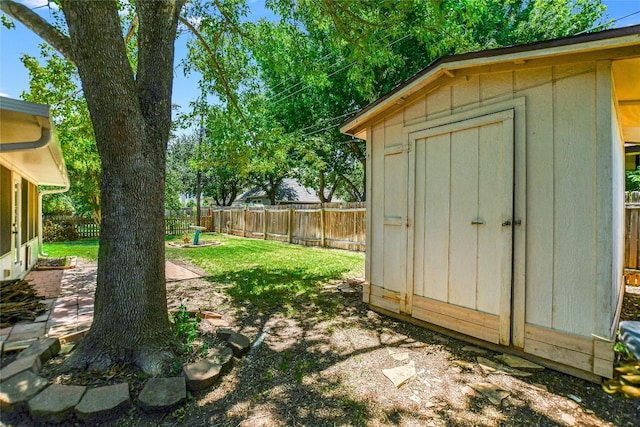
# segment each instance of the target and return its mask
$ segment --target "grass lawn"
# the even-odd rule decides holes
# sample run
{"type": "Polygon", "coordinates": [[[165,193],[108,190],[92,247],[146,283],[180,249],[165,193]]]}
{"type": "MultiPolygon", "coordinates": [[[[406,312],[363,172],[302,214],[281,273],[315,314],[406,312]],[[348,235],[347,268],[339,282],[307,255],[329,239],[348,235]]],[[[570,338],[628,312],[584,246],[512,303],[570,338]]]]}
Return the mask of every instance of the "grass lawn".
{"type": "Polygon", "coordinates": [[[61,258],[67,256],[77,256],[88,260],[97,261],[98,257],[98,240],[93,239],[91,240],[82,240],[70,242],[60,242],[44,243],[43,248],[43,252],[47,254],[49,257],[56,258],[61,258]]]}
{"type": "MultiPolygon", "coordinates": [[[[238,301],[248,302],[260,308],[280,307],[290,314],[299,304],[315,306],[322,312],[329,314],[335,309],[334,302],[323,297],[324,285],[330,281],[350,277],[364,276],[364,254],[339,250],[314,248],[256,239],[248,239],[208,233],[201,238],[206,241],[220,241],[222,245],[199,248],[185,248],[167,247],[166,252],[166,259],[179,259],[199,267],[208,274],[207,280],[223,286],[226,294],[238,301]]],[[[97,260],[98,240],[82,240],[84,241],[44,244],[44,251],[53,257],[76,256],[92,260],[97,260]]],[[[180,237],[168,238],[167,241],[180,241],[180,237]]]]}

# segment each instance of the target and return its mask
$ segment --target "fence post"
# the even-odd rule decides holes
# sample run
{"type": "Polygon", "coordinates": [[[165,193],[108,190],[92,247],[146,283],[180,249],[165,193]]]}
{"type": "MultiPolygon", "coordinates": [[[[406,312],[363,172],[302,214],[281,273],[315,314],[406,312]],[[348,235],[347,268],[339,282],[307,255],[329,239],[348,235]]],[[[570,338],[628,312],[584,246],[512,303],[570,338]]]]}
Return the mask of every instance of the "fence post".
{"type": "Polygon", "coordinates": [[[266,207],[263,207],[263,239],[266,240],[267,240],[267,221],[268,217],[267,215],[268,211],[267,211],[266,207]]]}
{"type": "Polygon", "coordinates": [[[243,208],[243,227],[242,231],[243,233],[243,237],[246,237],[246,232],[247,214],[247,210],[246,206],[244,207],[243,208]]]}
{"type": "Polygon", "coordinates": [[[325,223],[325,212],[324,205],[321,205],[320,214],[321,237],[321,246],[324,247],[326,246],[326,242],[325,223]]]}
{"type": "Polygon", "coordinates": [[[293,208],[289,206],[288,211],[288,243],[292,243],[293,228],[292,224],[293,220],[293,208]]]}

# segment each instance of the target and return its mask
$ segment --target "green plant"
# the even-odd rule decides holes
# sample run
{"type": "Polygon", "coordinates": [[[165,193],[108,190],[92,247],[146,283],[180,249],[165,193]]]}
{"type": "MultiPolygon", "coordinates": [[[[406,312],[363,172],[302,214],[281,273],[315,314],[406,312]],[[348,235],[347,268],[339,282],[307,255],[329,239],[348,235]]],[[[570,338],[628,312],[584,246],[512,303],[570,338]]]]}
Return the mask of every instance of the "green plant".
{"type": "Polygon", "coordinates": [[[51,221],[47,221],[43,227],[43,240],[46,242],[53,242],[72,241],[80,239],[78,232],[77,232],[73,223],[69,221],[65,221],[61,223],[55,223],[51,221]]]}
{"type": "Polygon", "coordinates": [[[197,317],[192,317],[184,304],[181,304],[178,311],[172,315],[176,336],[185,342],[184,351],[189,352],[193,350],[191,343],[194,341],[198,334],[198,324],[200,323],[201,319],[197,317]]]}
{"type": "Polygon", "coordinates": [[[203,343],[201,347],[200,353],[202,357],[206,357],[208,355],[209,345],[207,342],[203,342],[203,343]]]}

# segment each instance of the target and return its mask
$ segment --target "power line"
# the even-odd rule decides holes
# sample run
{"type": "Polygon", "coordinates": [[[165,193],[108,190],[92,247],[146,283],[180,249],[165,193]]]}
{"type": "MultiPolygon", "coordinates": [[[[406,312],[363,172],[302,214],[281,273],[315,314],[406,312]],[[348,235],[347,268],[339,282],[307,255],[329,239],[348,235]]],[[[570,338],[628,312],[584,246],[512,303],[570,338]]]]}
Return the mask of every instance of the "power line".
{"type": "MultiPolygon", "coordinates": [[[[277,104],[286,99],[311,87],[313,85],[308,85],[303,88],[299,90],[274,101],[273,102],[277,104]]],[[[271,98],[276,98],[288,91],[293,89],[303,83],[302,80],[294,85],[287,88],[281,91],[277,94],[272,96],[271,98]]],[[[327,78],[328,78],[356,64],[356,61],[352,61],[352,62],[328,75],[327,78]]],[[[406,35],[386,45],[387,49],[388,48],[409,37],[410,37],[410,34],[406,34],[406,35]]],[[[328,68],[329,70],[334,66],[339,64],[344,61],[344,57],[341,60],[332,64],[328,68]]],[[[329,55],[325,55],[324,58],[329,55]]],[[[319,62],[319,60],[315,62],[319,62]]]]}
{"type": "Polygon", "coordinates": [[[640,10],[637,11],[629,14],[619,18],[615,19],[603,24],[598,25],[582,31],[576,34],[577,35],[578,35],[590,32],[594,30],[606,26],[604,25],[614,24],[614,23],[640,13],[640,10]]]}

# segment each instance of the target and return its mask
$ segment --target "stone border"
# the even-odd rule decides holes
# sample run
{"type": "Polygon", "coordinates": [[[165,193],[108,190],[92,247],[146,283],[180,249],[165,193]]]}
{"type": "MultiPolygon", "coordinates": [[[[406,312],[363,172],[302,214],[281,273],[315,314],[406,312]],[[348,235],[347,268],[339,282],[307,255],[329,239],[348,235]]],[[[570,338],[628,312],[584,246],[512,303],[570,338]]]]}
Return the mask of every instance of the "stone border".
{"type": "Polygon", "coordinates": [[[35,271],[40,271],[63,270],[72,269],[76,268],[77,262],[77,257],[73,256],[71,257],[64,257],[64,258],[69,260],[69,264],[68,265],[60,266],[39,266],[36,264],[33,269],[35,271]]]}
{"type": "MultiPolygon", "coordinates": [[[[58,338],[46,338],[35,342],[25,350],[19,354],[15,361],[3,367],[0,371],[0,409],[7,412],[28,411],[32,420],[41,423],[58,423],[72,420],[73,416],[84,422],[100,422],[115,418],[126,412],[132,405],[129,390],[129,383],[125,382],[112,385],[89,388],[84,386],[52,384],[46,379],[38,375],[44,363],[60,353],[61,343],[58,338]]],[[[138,397],[138,407],[145,412],[155,413],[174,410],[184,404],[188,391],[199,391],[212,387],[220,377],[232,369],[234,358],[239,358],[248,354],[252,344],[246,336],[227,329],[218,329],[216,336],[226,342],[225,346],[212,349],[206,358],[194,363],[184,365],[180,377],[149,378],[138,397]]]]}

